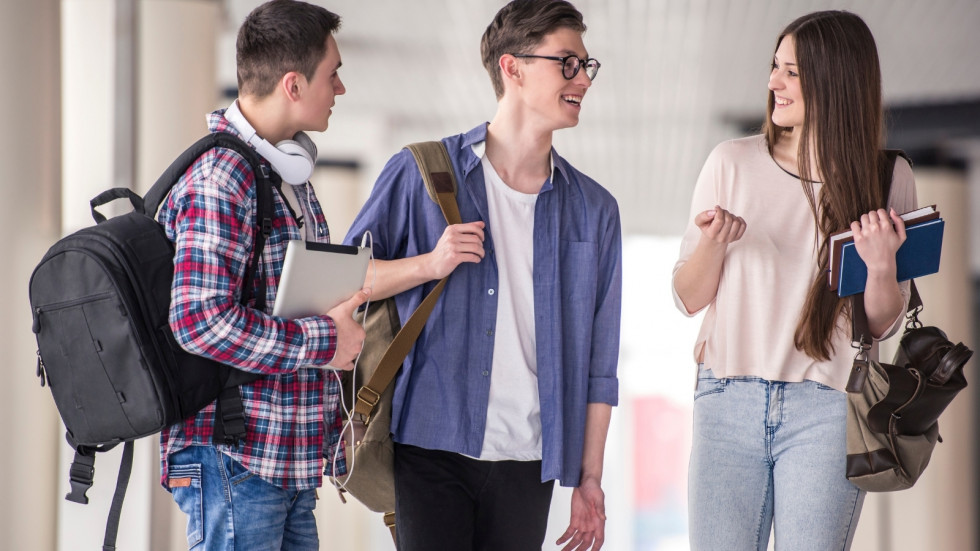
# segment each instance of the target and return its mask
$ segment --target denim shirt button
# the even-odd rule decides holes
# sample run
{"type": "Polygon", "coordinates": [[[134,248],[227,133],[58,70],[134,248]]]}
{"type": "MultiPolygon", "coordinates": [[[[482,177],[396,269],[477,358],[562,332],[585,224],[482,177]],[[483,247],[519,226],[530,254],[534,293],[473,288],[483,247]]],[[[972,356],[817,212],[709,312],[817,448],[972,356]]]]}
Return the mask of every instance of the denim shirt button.
{"type": "Polygon", "coordinates": [[[488,290],[488,294],[492,296],[496,292],[492,288],[488,290]]]}
{"type": "Polygon", "coordinates": [[[489,376],[489,372],[488,370],[484,370],[482,373],[483,376],[489,376]]]}

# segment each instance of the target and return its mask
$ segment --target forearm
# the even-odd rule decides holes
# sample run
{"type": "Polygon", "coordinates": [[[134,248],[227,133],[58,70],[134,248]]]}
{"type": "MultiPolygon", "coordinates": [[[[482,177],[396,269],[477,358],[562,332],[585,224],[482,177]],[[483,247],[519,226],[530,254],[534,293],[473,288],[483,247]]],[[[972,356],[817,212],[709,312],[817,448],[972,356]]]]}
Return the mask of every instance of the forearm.
{"type": "Polygon", "coordinates": [[[200,301],[190,297],[198,296],[185,286],[177,296],[184,299],[174,301],[171,307],[170,326],[178,343],[186,351],[224,363],[246,371],[268,374],[291,372],[304,365],[326,365],[333,357],[336,347],[336,333],[334,321],[324,315],[294,320],[275,317],[235,303],[232,299],[200,301]]]}
{"type": "Polygon", "coordinates": [[[864,303],[869,329],[874,337],[878,338],[887,333],[902,312],[905,302],[900,290],[894,267],[890,271],[886,269],[880,272],[874,273],[870,271],[868,277],[864,294],[864,303]]]}
{"type": "Polygon", "coordinates": [[[597,483],[601,481],[603,470],[605,446],[611,417],[612,406],[604,403],[590,403],[587,410],[581,479],[584,480],[589,478],[594,479],[597,483]]]}
{"type": "Polygon", "coordinates": [[[720,281],[727,245],[717,243],[702,237],[690,258],[679,268],[674,277],[674,288],[689,313],[697,312],[714,300],[720,281]]]}
{"type": "Polygon", "coordinates": [[[427,261],[428,255],[424,254],[412,257],[394,260],[374,260],[368,269],[364,286],[371,289],[371,300],[379,300],[388,298],[437,278],[432,269],[431,263],[427,261]]]}

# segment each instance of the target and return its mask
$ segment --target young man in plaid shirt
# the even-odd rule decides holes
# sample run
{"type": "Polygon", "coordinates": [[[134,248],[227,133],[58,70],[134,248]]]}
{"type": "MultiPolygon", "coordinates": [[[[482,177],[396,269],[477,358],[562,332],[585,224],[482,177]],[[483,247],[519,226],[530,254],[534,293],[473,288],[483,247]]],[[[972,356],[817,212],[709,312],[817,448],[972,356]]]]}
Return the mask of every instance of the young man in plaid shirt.
{"type": "MultiPolygon", "coordinates": [[[[338,409],[339,382],[334,371],[314,368],[351,369],[365,335],[351,314],[366,298],[364,290],[324,315],[289,320],[271,315],[288,240],[301,239],[329,242],[329,234],[323,212],[310,183],[291,181],[284,167],[292,161],[278,147],[301,131],[325,131],[336,96],[346,92],[337,71],[342,62],[333,34],[340,26],[340,17],[320,7],[293,0],[274,0],[256,8],[244,21],[237,40],[239,99],[227,110],[217,110],[208,116],[209,131],[235,134],[250,142],[262,156],[264,168],[281,174],[297,199],[295,217],[281,193],[274,193],[274,220],[253,285],[257,294],[260,276],[266,277],[266,309],[238,304],[254,244],[256,208],[256,177],[243,157],[229,149],[215,148],[200,157],[174,188],[158,216],[176,247],[170,324],[178,341],[186,350],[265,377],[241,386],[246,433],[244,442],[233,445],[214,442],[215,403],[161,433],[162,482],[188,517],[188,546],[210,549],[317,549],[319,544],[313,511],[324,468],[324,456],[331,457],[341,442],[338,409]]],[[[346,470],[342,462],[334,466],[340,475],[346,470]]]]}

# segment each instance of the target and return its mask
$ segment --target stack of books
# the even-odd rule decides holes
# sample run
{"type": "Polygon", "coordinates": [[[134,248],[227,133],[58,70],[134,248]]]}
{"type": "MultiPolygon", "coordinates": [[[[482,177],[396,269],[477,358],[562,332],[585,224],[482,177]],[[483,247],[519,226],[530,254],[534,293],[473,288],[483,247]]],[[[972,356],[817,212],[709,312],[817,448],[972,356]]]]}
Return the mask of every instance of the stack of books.
{"type": "MultiPolygon", "coordinates": [[[[897,281],[903,281],[938,272],[939,268],[943,233],[945,223],[935,205],[931,205],[900,215],[905,222],[907,239],[896,253],[897,281]]],[[[831,290],[837,291],[838,296],[843,297],[863,292],[867,279],[867,268],[857,251],[854,244],[852,232],[850,230],[833,234],[830,239],[830,263],[829,283],[831,290]]]]}

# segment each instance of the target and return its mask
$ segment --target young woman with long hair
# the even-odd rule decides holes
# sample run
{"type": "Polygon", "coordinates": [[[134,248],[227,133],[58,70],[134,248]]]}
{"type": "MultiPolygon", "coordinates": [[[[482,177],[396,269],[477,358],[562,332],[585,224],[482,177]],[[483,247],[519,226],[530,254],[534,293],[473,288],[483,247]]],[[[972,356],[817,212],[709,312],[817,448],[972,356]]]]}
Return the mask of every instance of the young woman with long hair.
{"type": "Polygon", "coordinates": [[[911,166],[901,157],[894,165],[888,198],[883,175],[891,168],[882,150],[884,140],[880,69],[874,37],[859,16],[841,10],[805,14],[787,26],[777,39],[769,79],[767,117],[763,134],[721,143],[711,152],[697,181],[688,225],[674,272],[673,287],[676,306],[689,316],[707,308],[693,354],[698,367],[689,490],[690,536],[693,550],[765,550],[774,527],[776,549],[817,550],[849,549],[865,495],[845,478],[846,383],[851,365],[849,301],[828,288],[828,235],[851,228],[857,250],[869,269],[863,301],[873,335],[884,339],[899,329],[908,299],[908,285],[896,282],[895,253],[906,237],[899,213],[913,209],[917,203],[911,166]]]}

